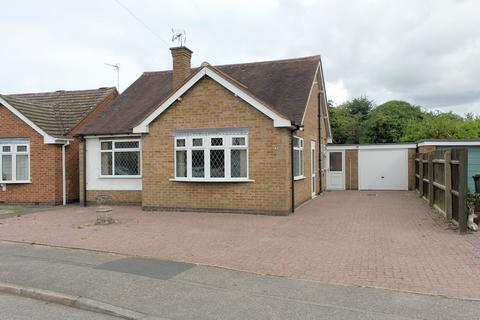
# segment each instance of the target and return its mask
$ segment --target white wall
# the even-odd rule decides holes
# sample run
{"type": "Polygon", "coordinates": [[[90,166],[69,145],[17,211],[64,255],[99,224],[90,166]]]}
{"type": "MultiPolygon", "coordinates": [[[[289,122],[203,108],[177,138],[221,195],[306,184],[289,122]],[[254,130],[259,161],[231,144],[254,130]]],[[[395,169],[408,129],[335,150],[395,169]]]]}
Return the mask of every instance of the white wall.
{"type": "Polygon", "coordinates": [[[142,178],[108,178],[100,177],[101,170],[100,165],[101,165],[100,156],[100,140],[97,138],[86,138],[86,164],[87,190],[142,190],[142,178]]]}

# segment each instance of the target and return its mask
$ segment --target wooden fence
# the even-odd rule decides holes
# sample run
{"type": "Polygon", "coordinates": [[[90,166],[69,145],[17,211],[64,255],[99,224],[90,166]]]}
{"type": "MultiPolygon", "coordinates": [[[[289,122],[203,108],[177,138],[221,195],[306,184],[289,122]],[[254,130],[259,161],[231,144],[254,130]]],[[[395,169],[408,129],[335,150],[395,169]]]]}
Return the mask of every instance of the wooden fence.
{"type": "Polygon", "coordinates": [[[445,215],[448,221],[452,221],[459,226],[459,230],[463,233],[467,231],[467,220],[468,214],[466,205],[467,187],[468,149],[464,148],[440,150],[422,154],[416,154],[415,161],[415,188],[420,197],[428,201],[430,205],[445,215]]]}

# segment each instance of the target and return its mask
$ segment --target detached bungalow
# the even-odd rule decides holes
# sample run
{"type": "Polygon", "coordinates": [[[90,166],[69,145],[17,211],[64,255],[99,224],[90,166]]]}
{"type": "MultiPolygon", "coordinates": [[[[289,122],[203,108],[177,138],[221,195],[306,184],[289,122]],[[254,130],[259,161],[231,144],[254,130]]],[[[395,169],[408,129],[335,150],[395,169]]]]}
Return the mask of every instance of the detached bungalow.
{"type": "Polygon", "coordinates": [[[58,204],[77,201],[79,197],[78,182],[78,143],[73,137],[77,130],[97,112],[107,105],[117,94],[116,88],[101,88],[95,90],[63,91],[40,93],[0,95],[0,203],[45,204],[58,204]]]}
{"type": "Polygon", "coordinates": [[[199,68],[191,68],[191,50],[185,47],[171,48],[174,70],[145,73],[111,104],[100,112],[78,132],[81,143],[81,199],[87,203],[95,200],[97,195],[112,195],[114,202],[141,204],[145,210],[205,211],[212,212],[234,212],[285,215],[293,212],[294,208],[314,197],[324,189],[325,146],[331,137],[320,56],[276,61],[217,66],[203,62],[199,68]]]}

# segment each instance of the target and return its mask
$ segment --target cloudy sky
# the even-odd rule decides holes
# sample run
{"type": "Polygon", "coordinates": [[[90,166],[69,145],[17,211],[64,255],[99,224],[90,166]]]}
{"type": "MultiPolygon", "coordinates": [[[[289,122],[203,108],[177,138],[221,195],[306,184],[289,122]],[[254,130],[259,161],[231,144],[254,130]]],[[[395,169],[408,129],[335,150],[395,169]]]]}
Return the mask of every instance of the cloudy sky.
{"type": "Polygon", "coordinates": [[[187,46],[194,50],[193,65],[197,66],[203,61],[220,64],[279,59],[321,54],[327,86],[327,95],[337,103],[365,94],[379,104],[390,99],[402,99],[425,107],[460,113],[471,112],[480,113],[480,2],[476,0],[354,0],[303,0],[299,1],[277,0],[233,1],[211,0],[186,1],[136,0],[29,1],[25,0],[8,1],[0,0],[2,16],[0,20],[0,38],[3,46],[0,52],[0,93],[7,93],[92,88],[116,85],[116,74],[106,63],[120,63],[120,89],[124,90],[144,71],[169,69],[172,65],[169,49],[172,28],[185,29],[187,33],[187,46]],[[124,7],[143,22],[136,20],[124,7]]]}

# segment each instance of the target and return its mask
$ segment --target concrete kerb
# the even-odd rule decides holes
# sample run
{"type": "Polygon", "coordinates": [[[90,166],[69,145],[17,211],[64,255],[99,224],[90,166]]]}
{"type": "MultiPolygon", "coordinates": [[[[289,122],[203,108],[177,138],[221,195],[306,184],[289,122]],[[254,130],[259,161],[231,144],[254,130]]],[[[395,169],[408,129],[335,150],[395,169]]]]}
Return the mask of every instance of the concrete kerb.
{"type": "Polygon", "coordinates": [[[11,294],[58,304],[93,312],[105,314],[129,320],[168,320],[165,318],[160,318],[147,315],[142,313],[119,307],[95,300],[79,296],[75,296],[46,290],[16,285],[8,283],[0,282],[0,293],[11,294]]]}

